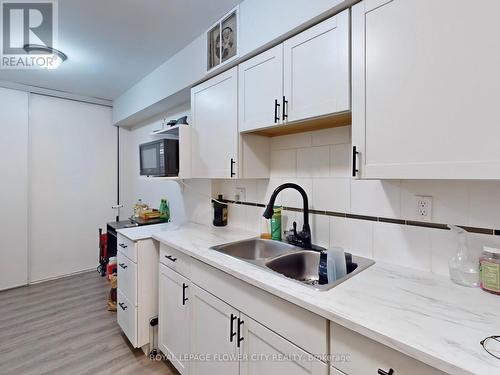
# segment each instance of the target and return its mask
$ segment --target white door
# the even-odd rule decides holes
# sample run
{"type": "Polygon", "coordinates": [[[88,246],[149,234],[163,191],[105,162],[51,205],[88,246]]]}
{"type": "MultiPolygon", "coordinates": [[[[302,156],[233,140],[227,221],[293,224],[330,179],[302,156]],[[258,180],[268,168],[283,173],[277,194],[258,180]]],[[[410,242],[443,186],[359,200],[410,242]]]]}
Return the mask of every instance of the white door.
{"type": "Polygon", "coordinates": [[[190,375],[205,375],[209,374],[226,375],[239,375],[239,361],[238,334],[239,312],[219,299],[198,287],[192,284],[191,296],[192,300],[191,303],[192,314],[191,325],[191,353],[195,357],[190,365],[190,375]]]}
{"type": "Polygon", "coordinates": [[[190,350],[190,285],[189,280],[169,268],[160,264],[159,289],[159,325],[158,329],[159,335],[158,342],[160,350],[169,357],[170,361],[181,374],[185,375],[189,373],[187,357],[190,350]]]}
{"type": "Polygon", "coordinates": [[[500,2],[492,0],[482,1],[480,6],[471,6],[469,2],[450,0],[367,0],[353,7],[352,21],[353,79],[353,143],[360,152],[359,157],[361,178],[394,178],[465,179],[500,178],[500,125],[498,89],[500,85],[500,50],[498,46],[500,2]]]}
{"type": "Polygon", "coordinates": [[[289,39],[284,42],[284,93],[287,103],[284,104],[285,121],[290,122],[323,115],[350,110],[350,73],[349,66],[350,62],[349,47],[349,9],[289,39]]]}
{"type": "Polygon", "coordinates": [[[293,375],[328,375],[328,368],[327,364],[316,359],[304,351],[269,329],[248,317],[242,314],[241,319],[243,322],[243,340],[241,346],[242,361],[240,363],[240,375],[282,374],[293,375]]]}
{"type": "Polygon", "coordinates": [[[283,83],[283,44],[281,44],[244,62],[238,66],[239,74],[239,131],[243,132],[280,124],[282,119],[283,83]]]}
{"type": "Polygon", "coordinates": [[[111,108],[97,105],[38,95],[30,95],[30,153],[30,281],[39,281],[95,268],[97,263],[98,245],[98,228],[104,228],[106,222],[113,221],[117,213],[111,208],[116,202],[116,160],[117,156],[116,129],[112,124],[111,108]]]}
{"type": "Polygon", "coordinates": [[[238,83],[237,66],[195,87],[191,91],[192,127],[193,131],[192,138],[192,178],[226,178],[237,177],[238,166],[236,165],[238,154],[238,83]]]}
{"type": "Polygon", "coordinates": [[[24,92],[0,88],[0,150],[3,150],[3,156],[0,160],[0,174],[1,178],[0,199],[0,205],[3,213],[0,217],[0,290],[25,285],[28,281],[28,259],[27,255],[28,251],[28,94],[24,92]]]}

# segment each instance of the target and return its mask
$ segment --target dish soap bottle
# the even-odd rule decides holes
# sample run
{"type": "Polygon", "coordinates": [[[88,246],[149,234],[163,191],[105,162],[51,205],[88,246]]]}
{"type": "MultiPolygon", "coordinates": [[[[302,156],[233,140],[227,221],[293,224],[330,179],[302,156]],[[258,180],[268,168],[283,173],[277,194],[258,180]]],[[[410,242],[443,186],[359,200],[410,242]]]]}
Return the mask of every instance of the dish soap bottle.
{"type": "Polygon", "coordinates": [[[170,220],[170,212],[169,203],[167,199],[161,199],[161,202],[159,210],[160,212],[160,219],[161,219],[166,222],[169,222],[170,220]]]}
{"type": "Polygon", "coordinates": [[[274,206],[274,211],[273,215],[271,219],[271,239],[274,240],[281,241],[282,237],[281,235],[282,219],[282,207],[280,206],[274,206]]]}
{"type": "Polygon", "coordinates": [[[470,287],[479,287],[479,266],[478,262],[474,262],[468,248],[467,243],[466,231],[459,227],[452,225],[447,225],[451,230],[457,233],[458,239],[458,245],[457,252],[449,261],[449,271],[451,280],[460,285],[470,287]]]}
{"type": "Polygon", "coordinates": [[[213,225],[218,227],[225,226],[227,225],[228,217],[228,206],[222,202],[223,200],[223,195],[218,195],[218,199],[216,200],[212,200],[213,204],[213,225]]]}

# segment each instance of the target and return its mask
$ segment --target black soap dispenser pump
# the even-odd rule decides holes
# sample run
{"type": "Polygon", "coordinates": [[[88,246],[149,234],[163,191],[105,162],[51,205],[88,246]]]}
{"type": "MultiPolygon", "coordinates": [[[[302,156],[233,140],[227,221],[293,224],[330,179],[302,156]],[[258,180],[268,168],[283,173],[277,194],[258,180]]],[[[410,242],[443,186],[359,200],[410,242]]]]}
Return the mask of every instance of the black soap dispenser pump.
{"type": "Polygon", "coordinates": [[[213,223],[214,226],[222,227],[227,225],[228,213],[228,208],[227,204],[222,203],[223,199],[223,195],[219,194],[217,200],[213,200],[213,205],[214,211],[213,209],[214,214],[213,223]]]}

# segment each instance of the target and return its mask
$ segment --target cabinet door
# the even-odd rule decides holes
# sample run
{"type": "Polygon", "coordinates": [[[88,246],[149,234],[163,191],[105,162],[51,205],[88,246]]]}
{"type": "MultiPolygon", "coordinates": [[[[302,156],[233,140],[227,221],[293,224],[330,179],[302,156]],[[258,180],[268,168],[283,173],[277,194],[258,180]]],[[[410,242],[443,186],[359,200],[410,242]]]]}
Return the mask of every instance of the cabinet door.
{"type": "Polygon", "coordinates": [[[192,299],[191,310],[192,308],[191,331],[191,353],[194,358],[190,365],[190,375],[197,375],[215,374],[219,375],[239,375],[239,349],[237,344],[238,338],[237,334],[231,335],[231,333],[236,333],[238,324],[239,312],[224,302],[193,284],[191,293],[192,299]]]}
{"type": "Polygon", "coordinates": [[[283,45],[281,44],[239,65],[239,129],[241,132],[253,130],[281,123],[282,117],[283,75],[283,45]]]}
{"type": "Polygon", "coordinates": [[[465,179],[500,178],[500,149],[497,144],[500,137],[500,113],[498,109],[498,88],[500,84],[500,49],[491,47],[498,44],[500,1],[485,1],[476,7],[467,2],[450,0],[367,0],[353,7],[352,21],[353,77],[353,143],[361,153],[359,157],[361,177],[374,178],[424,178],[465,179]]]}
{"type": "Polygon", "coordinates": [[[190,285],[187,279],[174,271],[160,264],[159,291],[159,335],[158,342],[160,350],[169,357],[170,361],[180,373],[184,375],[188,373],[188,357],[190,349],[190,285]]]}
{"type": "Polygon", "coordinates": [[[328,368],[327,364],[315,359],[309,354],[267,328],[257,322],[246,316],[242,315],[240,319],[244,322],[243,324],[242,359],[240,365],[240,375],[282,374],[293,375],[328,375],[328,368]]]}
{"type": "Polygon", "coordinates": [[[288,103],[285,104],[286,121],[294,121],[339,112],[350,111],[349,42],[349,11],[347,10],[311,28],[284,42],[284,94],[288,103]]]}
{"type": "Polygon", "coordinates": [[[195,87],[191,91],[192,125],[192,178],[226,178],[237,177],[238,135],[238,87],[237,66],[195,87]]]}

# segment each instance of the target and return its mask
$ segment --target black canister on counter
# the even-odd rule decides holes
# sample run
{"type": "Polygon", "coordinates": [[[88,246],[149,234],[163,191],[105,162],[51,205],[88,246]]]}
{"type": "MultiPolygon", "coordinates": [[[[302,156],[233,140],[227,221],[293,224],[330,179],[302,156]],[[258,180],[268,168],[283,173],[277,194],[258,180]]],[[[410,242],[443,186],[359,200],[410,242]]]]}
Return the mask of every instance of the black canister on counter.
{"type": "Polygon", "coordinates": [[[218,197],[218,201],[212,200],[214,209],[213,211],[214,213],[213,225],[216,226],[226,226],[227,224],[228,212],[227,204],[221,203],[223,199],[223,195],[219,195],[218,197]]]}

